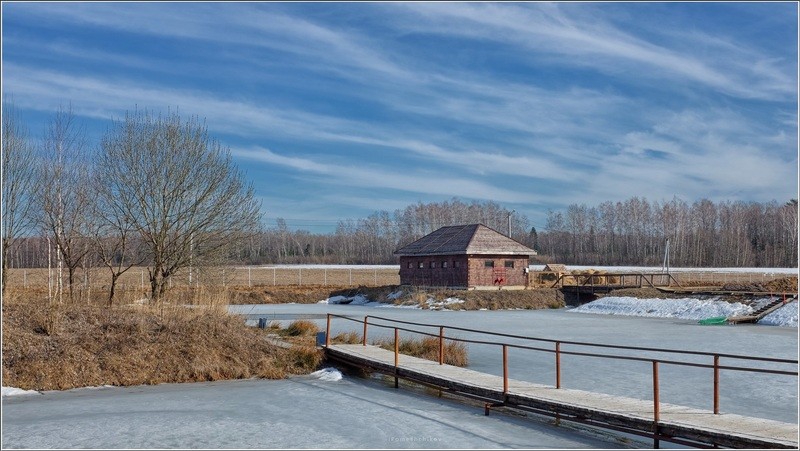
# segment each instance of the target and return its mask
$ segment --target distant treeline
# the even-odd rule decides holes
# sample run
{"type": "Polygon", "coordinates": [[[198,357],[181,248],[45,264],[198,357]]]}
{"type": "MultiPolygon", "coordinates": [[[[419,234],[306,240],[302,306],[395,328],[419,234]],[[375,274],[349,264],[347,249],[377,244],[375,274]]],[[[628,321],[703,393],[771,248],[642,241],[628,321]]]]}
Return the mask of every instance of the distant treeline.
{"type": "MultiPolygon", "coordinates": [[[[573,203],[564,211],[549,211],[544,229],[537,230],[524,215],[512,212],[492,201],[467,203],[458,199],[436,203],[418,203],[393,212],[379,211],[364,219],[340,221],[333,233],[312,233],[306,230],[290,230],[283,219],[278,219],[277,226],[264,229],[229,251],[231,264],[302,263],[348,264],[395,264],[394,250],[446,225],[482,223],[505,234],[511,222],[511,237],[539,252],[531,261],[540,263],[555,262],[579,265],[637,265],[658,266],[663,264],[667,238],[670,242],[669,262],[671,266],[700,267],[796,267],[798,258],[798,212],[796,199],[785,203],[727,202],[716,203],[703,199],[690,204],[677,198],[667,202],[650,202],[642,198],[635,197],[623,202],[605,202],[593,207],[573,203]]],[[[46,242],[41,238],[22,239],[11,253],[13,267],[42,267],[47,265],[46,242]]]]}

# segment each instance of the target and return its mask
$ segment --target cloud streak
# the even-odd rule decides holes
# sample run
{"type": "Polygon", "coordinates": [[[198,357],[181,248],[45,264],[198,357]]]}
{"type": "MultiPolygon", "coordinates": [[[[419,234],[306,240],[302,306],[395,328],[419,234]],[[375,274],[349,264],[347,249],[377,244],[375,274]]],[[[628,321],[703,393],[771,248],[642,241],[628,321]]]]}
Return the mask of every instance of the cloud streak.
{"type": "Polygon", "coordinates": [[[797,196],[797,24],[777,17],[797,6],[704,4],[438,3],[340,4],[202,3],[90,3],[60,4],[10,3],[4,5],[3,86],[23,112],[51,113],[60,103],[71,102],[77,114],[102,125],[134,108],[163,111],[168,108],[205,118],[212,133],[235,150],[235,158],[265,179],[256,183],[260,195],[288,213],[264,205],[274,216],[307,217],[313,209],[338,218],[367,215],[377,205],[400,205],[455,196],[504,202],[541,224],[546,209],[576,202],[591,204],[638,195],[657,198],[770,200],[797,196]]]}

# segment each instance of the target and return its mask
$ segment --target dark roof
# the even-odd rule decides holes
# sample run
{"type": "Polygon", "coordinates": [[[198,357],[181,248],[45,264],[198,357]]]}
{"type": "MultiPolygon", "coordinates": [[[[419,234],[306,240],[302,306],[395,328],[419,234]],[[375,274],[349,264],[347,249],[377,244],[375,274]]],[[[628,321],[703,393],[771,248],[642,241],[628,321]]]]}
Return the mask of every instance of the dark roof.
{"type": "Polygon", "coordinates": [[[531,255],[535,253],[532,249],[492,229],[481,224],[450,226],[443,227],[395,251],[394,254],[400,256],[453,255],[475,254],[484,255],[531,255]]]}

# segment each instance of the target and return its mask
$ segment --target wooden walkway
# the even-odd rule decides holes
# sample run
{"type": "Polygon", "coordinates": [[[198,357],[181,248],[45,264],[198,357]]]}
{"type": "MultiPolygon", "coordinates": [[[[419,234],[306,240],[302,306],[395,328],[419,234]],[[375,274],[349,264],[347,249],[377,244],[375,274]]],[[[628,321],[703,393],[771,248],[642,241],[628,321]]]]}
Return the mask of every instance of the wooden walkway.
{"type": "Polygon", "coordinates": [[[458,393],[550,415],[559,414],[562,419],[578,421],[598,426],[651,436],[655,439],[675,441],[685,440],[687,444],[703,444],[737,448],[798,448],[798,425],[725,413],[715,414],[707,411],[663,403],[659,404],[659,421],[654,425],[654,402],[571,389],[557,388],[508,378],[507,391],[504,392],[504,378],[400,354],[395,368],[395,353],[375,346],[360,345],[331,345],[325,348],[326,357],[349,364],[364,367],[406,379],[432,385],[458,393]]]}

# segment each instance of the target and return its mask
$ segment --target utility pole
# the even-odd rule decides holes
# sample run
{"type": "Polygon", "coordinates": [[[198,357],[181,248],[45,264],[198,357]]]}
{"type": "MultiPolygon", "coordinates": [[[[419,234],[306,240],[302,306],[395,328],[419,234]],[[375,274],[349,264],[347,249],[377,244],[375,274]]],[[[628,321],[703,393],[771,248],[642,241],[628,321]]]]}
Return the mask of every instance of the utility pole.
{"type": "Polygon", "coordinates": [[[508,213],[508,237],[511,237],[511,217],[515,210],[513,210],[508,213]]]}

